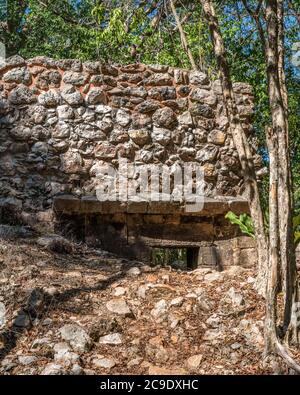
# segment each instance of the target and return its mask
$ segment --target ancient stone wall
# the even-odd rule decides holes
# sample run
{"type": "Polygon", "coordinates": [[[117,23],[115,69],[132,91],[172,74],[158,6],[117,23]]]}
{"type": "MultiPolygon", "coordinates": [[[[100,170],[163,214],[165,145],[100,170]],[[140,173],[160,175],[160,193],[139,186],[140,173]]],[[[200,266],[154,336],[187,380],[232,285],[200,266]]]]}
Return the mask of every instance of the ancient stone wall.
{"type": "MultiPolygon", "coordinates": [[[[188,161],[194,161],[204,166],[207,196],[227,195],[234,196],[241,194],[242,181],[238,157],[228,130],[228,122],[222,100],[222,94],[219,81],[210,82],[203,72],[187,71],[165,66],[139,64],[123,66],[104,65],[97,62],[82,62],[74,60],[55,60],[42,57],[26,60],[16,56],[7,60],[7,65],[0,70],[0,192],[1,202],[9,202],[16,205],[24,212],[43,212],[52,206],[53,197],[60,194],[83,196],[95,194],[95,173],[98,165],[107,162],[117,165],[117,159],[123,157],[138,163],[163,163],[169,166],[188,161]]],[[[253,111],[253,98],[250,87],[243,83],[235,83],[234,88],[240,113],[247,134],[251,135],[251,118],[253,111]]]]}

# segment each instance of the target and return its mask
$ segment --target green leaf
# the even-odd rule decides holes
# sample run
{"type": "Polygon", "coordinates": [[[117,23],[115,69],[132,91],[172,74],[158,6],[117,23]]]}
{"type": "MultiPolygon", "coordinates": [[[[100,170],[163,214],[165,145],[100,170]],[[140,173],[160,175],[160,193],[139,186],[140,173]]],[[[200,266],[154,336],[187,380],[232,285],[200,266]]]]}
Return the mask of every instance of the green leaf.
{"type": "Polygon", "coordinates": [[[242,233],[246,234],[251,237],[255,238],[253,222],[251,218],[248,214],[242,214],[238,217],[236,214],[231,211],[229,211],[225,216],[225,218],[229,220],[232,224],[234,224],[238,225],[242,233]]]}

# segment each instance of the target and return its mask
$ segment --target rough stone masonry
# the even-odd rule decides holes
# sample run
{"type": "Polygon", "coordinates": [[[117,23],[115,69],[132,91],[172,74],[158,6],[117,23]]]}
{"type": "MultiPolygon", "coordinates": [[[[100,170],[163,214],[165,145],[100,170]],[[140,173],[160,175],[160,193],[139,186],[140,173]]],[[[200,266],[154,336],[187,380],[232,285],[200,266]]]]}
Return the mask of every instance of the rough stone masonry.
{"type": "MultiPolygon", "coordinates": [[[[57,199],[57,209],[60,213],[81,215],[83,226],[95,221],[95,214],[101,212],[101,222],[106,224],[117,223],[126,226],[117,234],[125,240],[122,246],[130,244],[130,222],[143,225],[132,233],[140,232],[150,224],[156,235],[156,245],[173,245],[198,246],[203,241],[225,240],[237,235],[237,230],[221,219],[231,204],[222,205],[220,197],[237,198],[242,195],[243,187],[240,164],[228,127],[228,120],[223,103],[220,81],[209,81],[207,75],[198,71],[189,71],[166,66],[137,64],[122,66],[75,60],[58,60],[42,57],[25,60],[19,56],[8,58],[5,66],[0,69],[0,206],[5,213],[5,207],[13,207],[25,222],[35,224],[39,222],[53,225],[55,221],[52,208],[55,197],[68,195],[69,205],[57,199]],[[168,206],[157,212],[144,207],[130,211],[126,208],[102,206],[94,209],[82,202],[95,194],[97,168],[106,161],[117,167],[118,158],[126,158],[130,161],[143,164],[162,163],[171,166],[177,163],[193,161],[203,165],[205,180],[205,193],[208,202],[207,210],[202,213],[202,220],[192,226],[189,220],[168,206]],[[167,224],[169,231],[167,237],[163,237],[167,224]],[[87,217],[88,213],[93,214],[93,219],[87,217]],[[186,238],[181,236],[188,229],[186,238]]],[[[247,135],[250,139],[252,132],[253,98],[251,87],[244,83],[234,83],[234,89],[241,119],[247,135]]],[[[102,246],[109,248],[97,233],[99,217],[96,226],[84,231],[87,240],[87,234],[94,234],[102,246]]],[[[259,170],[261,163],[259,155],[255,155],[255,164],[259,170]]]]}

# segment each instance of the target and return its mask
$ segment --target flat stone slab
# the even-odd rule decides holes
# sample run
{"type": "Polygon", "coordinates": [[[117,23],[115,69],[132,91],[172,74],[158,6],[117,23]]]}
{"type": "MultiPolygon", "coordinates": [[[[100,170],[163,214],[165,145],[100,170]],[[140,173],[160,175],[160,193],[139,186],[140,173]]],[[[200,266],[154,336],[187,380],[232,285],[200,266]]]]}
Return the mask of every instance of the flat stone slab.
{"type": "Polygon", "coordinates": [[[249,205],[247,200],[242,197],[218,197],[214,198],[204,197],[204,204],[202,209],[194,211],[187,210],[187,206],[181,202],[159,201],[143,201],[137,202],[131,201],[127,202],[115,201],[100,201],[94,196],[85,196],[80,198],[70,195],[55,196],[53,205],[55,213],[76,214],[114,214],[118,213],[137,214],[156,214],[173,215],[208,216],[221,215],[233,210],[236,214],[243,213],[249,213],[249,205]]]}

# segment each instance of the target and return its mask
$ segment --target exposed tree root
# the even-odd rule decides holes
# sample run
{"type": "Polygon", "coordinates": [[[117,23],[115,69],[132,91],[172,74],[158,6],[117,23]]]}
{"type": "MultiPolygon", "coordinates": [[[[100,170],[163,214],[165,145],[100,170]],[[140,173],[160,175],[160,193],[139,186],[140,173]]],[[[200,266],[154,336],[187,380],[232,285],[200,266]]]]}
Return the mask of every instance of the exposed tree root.
{"type": "Polygon", "coordinates": [[[288,366],[290,368],[294,370],[299,374],[300,374],[300,366],[290,354],[288,350],[284,345],[280,343],[278,339],[276,339],[275,347],[277,352],[279,356],[281,356],[288,366]]]}

